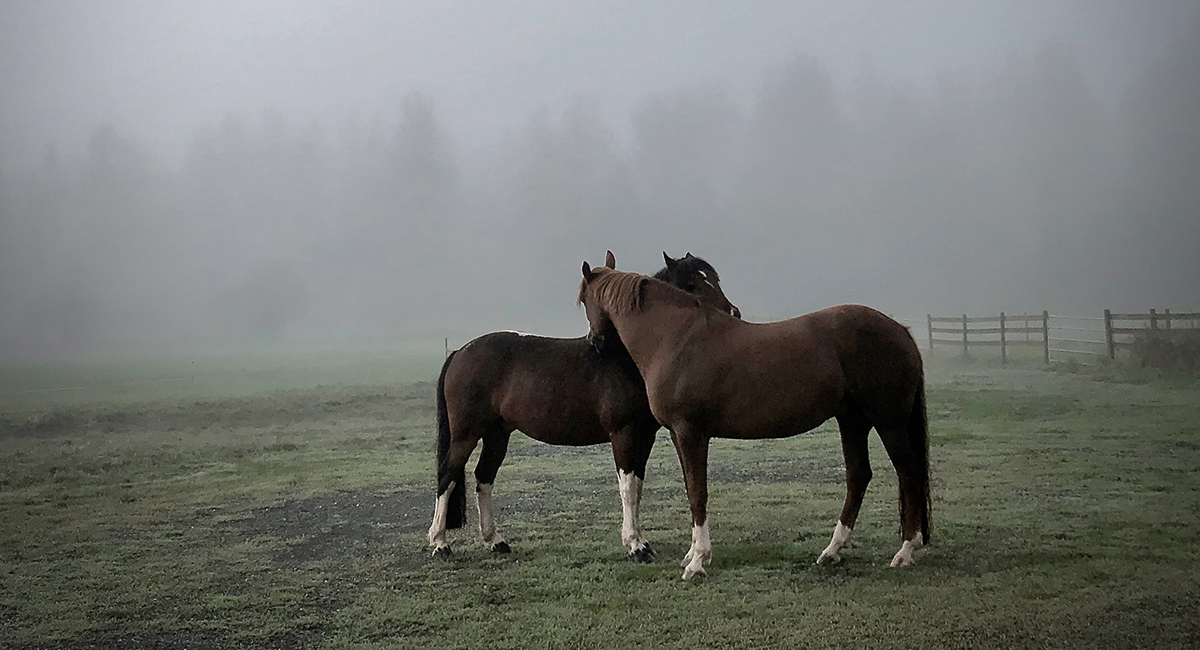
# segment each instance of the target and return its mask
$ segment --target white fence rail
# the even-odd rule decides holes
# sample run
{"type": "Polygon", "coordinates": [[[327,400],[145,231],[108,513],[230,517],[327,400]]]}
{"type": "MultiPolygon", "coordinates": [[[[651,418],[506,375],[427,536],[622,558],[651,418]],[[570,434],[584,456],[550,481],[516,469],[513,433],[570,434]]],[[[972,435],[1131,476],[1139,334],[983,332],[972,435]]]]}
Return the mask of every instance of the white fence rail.
{"type": "MultiPolygon", "coordinates": [[[[1007,362],[1008,348],[1016,346],[1042,346],[1044,363],[1102,357],[1115,358],[1118,349],[1131,347],[1140,338],[1168,339],[1181,333],[1200,331],[1200,312],[1174,313],[1152,309],[1145,313],[1115,313],[1105,309],[1102,316],[1074,316],[1048,313],[1009,315],[1003,313],[993,316],[935,316],[927,313],[924,333],[930,352],[938,346],[955,346],[965,355],[969,355],[972,347],[999,347],[1002,362],[1007,362]]],[[[898,319],[916,330],[920,323],[909,319],[898,319]]]]}

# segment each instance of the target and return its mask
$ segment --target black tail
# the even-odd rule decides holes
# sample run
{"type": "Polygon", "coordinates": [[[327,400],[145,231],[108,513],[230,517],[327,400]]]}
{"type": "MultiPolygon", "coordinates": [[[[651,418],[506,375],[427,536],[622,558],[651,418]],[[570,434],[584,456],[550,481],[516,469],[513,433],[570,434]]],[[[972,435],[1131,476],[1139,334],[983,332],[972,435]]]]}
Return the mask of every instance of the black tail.
{"type": "Polygon", "coordinates": [[[922,536],[925,544],[930,544],[931,482],[927,410],[925,394],[924,377],[922,372],[908,427],[910,449],[914,452],[916,463],[914,474],[924,479],[924,497],[920,519],[922,536]]]}
{"type": "Polygon", "coordinates": [[[437,478],[438,482],[437,493],[439,498],[452,480],[454,484],[449,500],[446,526],[449,530],[461,528],[465,525],[466,508],[465,468],[460,467],[452,474],[447,466],[451,442],[451,433],[448,417],[448,411],[444,389],[445,376],[448,368],[456,353],[452,351],[444,362],[437,384],[437,425],[438,429],[437,448],[437,478]]]}

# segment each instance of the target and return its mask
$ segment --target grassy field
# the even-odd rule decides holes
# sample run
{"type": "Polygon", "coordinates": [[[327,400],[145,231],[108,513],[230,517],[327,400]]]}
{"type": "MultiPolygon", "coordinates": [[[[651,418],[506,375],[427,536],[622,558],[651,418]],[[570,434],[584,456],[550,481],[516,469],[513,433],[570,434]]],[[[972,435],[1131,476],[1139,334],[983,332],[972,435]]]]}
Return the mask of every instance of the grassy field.
{"type": "Polygon", "coordinates": [[[930,367],[929,393],[934,481],[933,543],[907,571],[886,566],[898,547],[895,478],[877,439],[871,440],[875,474],[852,544],[837,567],[813,565],[832,529],[844,494],[840,443],[832,426],[784,441],[713,442],[709,504],[715,557],[707,579],[683,583],[678,564],[690,540],[680,469],[664,432],[647,469],[643,524],[660,557],[652,566],[630,563],[619,543],[620,506],[609,449],[557,449],[517,436],[496,482],[497,520],[515,553],[494,557],[478,543],[473,510],[466,530],[451,534],[456,554],[447,562],[430,558],[424,538],[432,508],[433,383],[440,358],[366,355],[353,358],[206,361],[183,382],[185,361],[130,367],[9,368],[0,377],[0,648],[376,648],[1029,647],[1182,647],[1200,644],[1200,389],[1193,383],[1099,381],[1097,376],[1044,371],[1038,366],[1002,369],[938,361],[930,367]]]}

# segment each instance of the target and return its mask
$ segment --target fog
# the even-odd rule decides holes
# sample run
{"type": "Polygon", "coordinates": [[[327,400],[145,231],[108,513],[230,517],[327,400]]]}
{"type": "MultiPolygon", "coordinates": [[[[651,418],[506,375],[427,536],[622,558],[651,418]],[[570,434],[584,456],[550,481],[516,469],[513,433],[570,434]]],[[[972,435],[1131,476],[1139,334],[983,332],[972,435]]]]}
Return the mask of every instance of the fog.
{"type": "Polygon", "coordinates": [[[438,346],[502,328],[573,337],[587,330],[574,298],[583,259],[598,264],[611,248],[621,268],[650,273],[662,266],[661,252],[701,255],[718,268],[726,294],[752,319],[785,318],[846,301],[865,303],[897,316],[1038,311],[1097,316],[1101,310],[1200,309],[1200,3],[1079,1],[966,3],[770,2],[548,3],[280,2],[10,2],[0,4],[0,357],[26,357],[301,346],[438,346]]]}

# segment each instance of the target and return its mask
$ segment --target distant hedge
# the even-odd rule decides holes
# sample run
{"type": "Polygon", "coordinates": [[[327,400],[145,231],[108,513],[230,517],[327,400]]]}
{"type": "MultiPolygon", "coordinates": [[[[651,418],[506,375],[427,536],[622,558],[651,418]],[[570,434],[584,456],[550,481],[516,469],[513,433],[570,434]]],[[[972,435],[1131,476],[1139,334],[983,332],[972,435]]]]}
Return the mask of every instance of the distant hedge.
{"type": "Polygon", "coordinates": [[[1143,366],[1165,369],[1182,370],[1193,372],[1200,368],[1200,330],[1190,329],[1188,330],[1160,331],[1137,336],[1131,348],[1132,357],[1143,366]]]}

